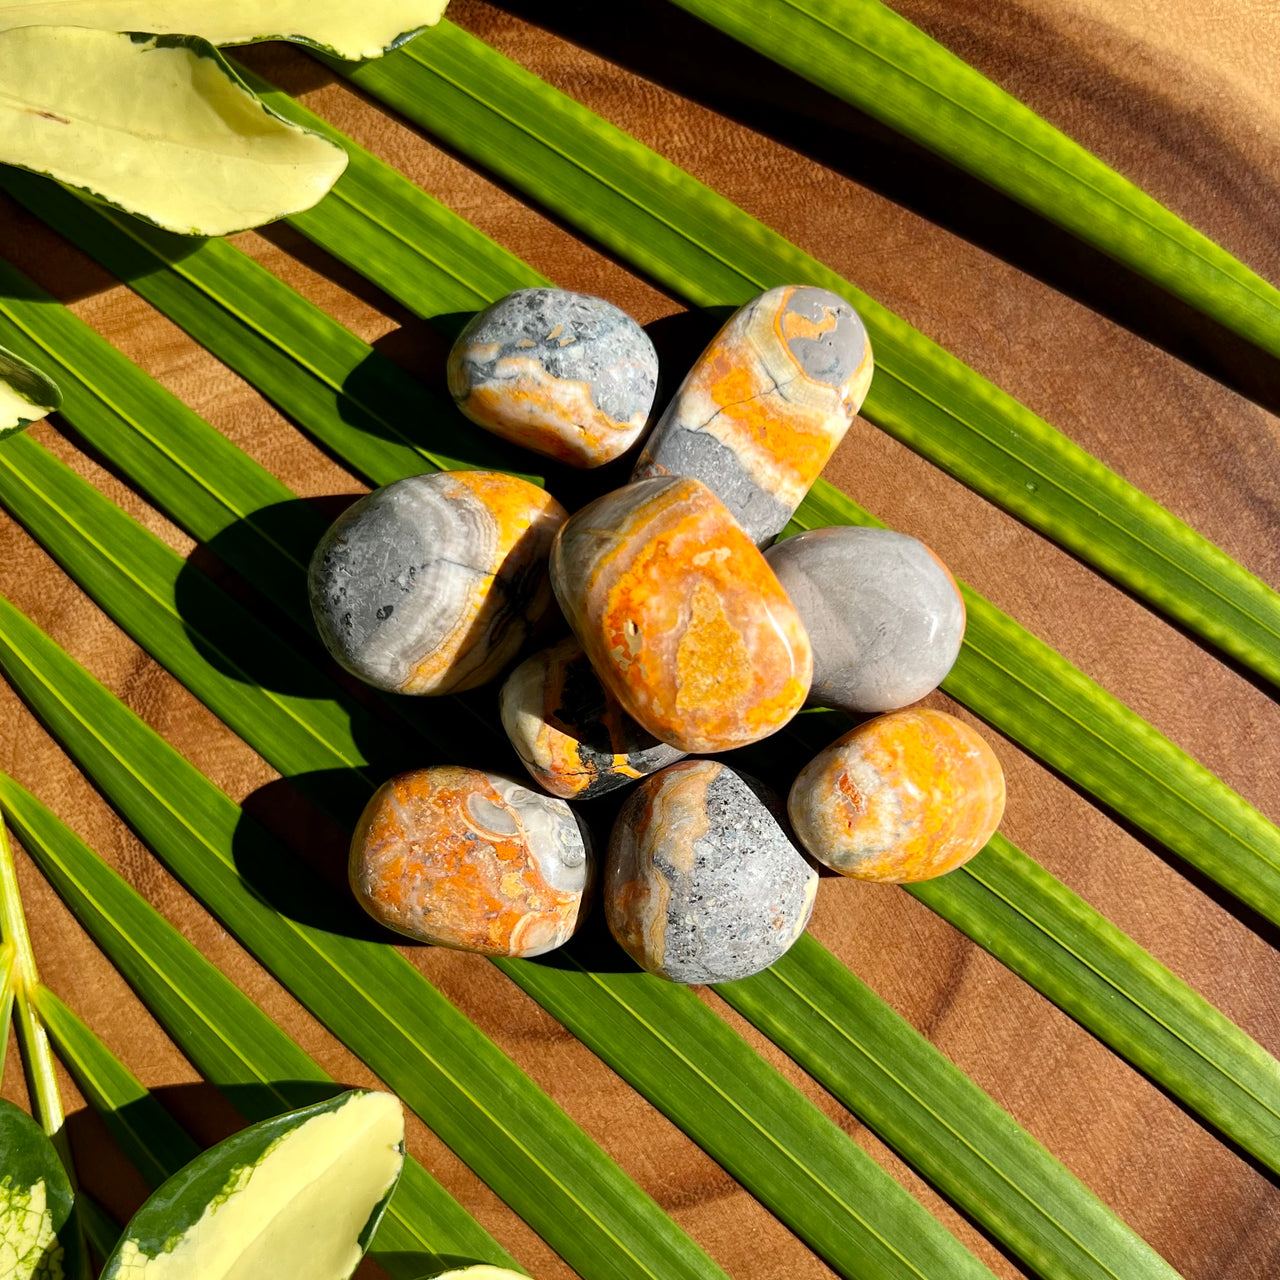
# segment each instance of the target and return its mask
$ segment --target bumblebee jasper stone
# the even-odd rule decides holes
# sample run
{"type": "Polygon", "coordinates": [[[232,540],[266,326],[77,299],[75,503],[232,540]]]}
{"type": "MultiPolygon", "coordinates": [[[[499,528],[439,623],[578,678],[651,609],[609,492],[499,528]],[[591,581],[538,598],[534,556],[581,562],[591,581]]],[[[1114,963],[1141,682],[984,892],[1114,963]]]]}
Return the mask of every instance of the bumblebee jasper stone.
{"type": "Polygon", "coordinates": [[[622,710],[616,698],[606,691],[577,640],[571,637],[531,657],[514,670],[502,688],[499,701],[502,722],[510,740],[532,777],[548,792],[566,798],[592,798],[661,769],[682,757],[682,752],[657,740],[622,710]]]}
{"type": "Polygon", "coordinates": [[[819,882],[816,871],[793,845],[756,788],[724,764],[706,759],[679,762],[641,783],[627,800],[615,821],[606,859],[604,895],[608,925],[621,946],[647,971],[684,984],[730,981],[758,972],[782,956],[807,926],[819,882]]]}
{"type": "Polygon", "coordinates": [[[770,546],[765,556],[801,615],[814,652],[814,677],[808,701],[857,713],[896,710],[920,699],[937,687],[955,664],[964,634],[966,608],[952,575],[924,544],[909,536],[884,529],[835,526],[811,530],[770,546]]]}
{"type": "Polygon", "coordinates": [[[865,397],[873,369],[869,339],[857,311],[839,296],[821,288],[786,286],[768,291],[734,314],[694,365],[647,441],[633,473],[636,479],[669,474],[696,477],[710,487],[758,545],[764,545],[782,530],[840,442],[865,397]]]}
{"type": "Polygon", "coordinates": [[[631,317],[602,299],[548,287],[516,291],[476,316],[460,334],[447,360],[449,391],[465,416],[502,437],[576,467],[596,467],[623,454],[645,429],[656,391],[659,362],[650,339],[631,317]]]}
{"type": "Polygon", "coordinates": [[[806,766],[792,786],[787,807],[795,832],[812,857],[844,875],[867,880],[899,883],[929,879],[957,868],[978,852],[994,833],[1004,810],[1005,788],[1001,765],[990,747],[972,728],[948,714],[927,708],[909,708],[871,719],[837,740],[806,766]]]}
{"type": "Polygon", "coordinates": [[[718,752],[756,741],[781,728],[803,705],[813,671],[809,643],[795,609],[762,555],[708,488],[693,478],[657,478],[631,484],[594,501],[571,518],[557,536],[551,559],[552,582],[561,607],[597,672],[627,713],[658,739],[687,752],[718,752]]]}
{"type": "Polygon", "coordinates": [[[497,676],[554,604],[545,565],[552,540],[567,514],[554,498],[528,482],[498,473],[455,471],[406,478],[366,495],[341,515],[321,539],[310,564],[309,591],[313,615],[325,646],[343,667],[379,689],[412,694],[439,694],[469,689],[497,676]]]}
{"type": "Polygon", "coordinates": [[[586,831],[565,802],[538,794],[511,779],[468,768],[444,766],[410,772],[390,780],[376,791],[357,823],[350,850],[349,877],[356,898],[376,921],[411,938],[457,949],[507,956],[534,956],[560,946],[575,932],[584,915],[592,877],[591,849],[586,831]]]}

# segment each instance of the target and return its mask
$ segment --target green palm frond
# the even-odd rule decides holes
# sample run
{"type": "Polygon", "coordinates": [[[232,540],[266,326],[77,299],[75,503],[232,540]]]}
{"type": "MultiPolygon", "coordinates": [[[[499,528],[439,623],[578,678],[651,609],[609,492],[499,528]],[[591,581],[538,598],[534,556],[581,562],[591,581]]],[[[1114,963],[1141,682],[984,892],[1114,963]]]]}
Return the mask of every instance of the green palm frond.
{"type": "MultiPolygon", "coordinates": [[[[767,971],[702,998],[634,970],[597,927],[549,964],[500,959],[496,967],[705,1150],[833,1270],[851,1280],[991,1280],[990,1270],[731,1028],[743,1016],[1027,1269],[1049,1280],[1176,1280],[1177,1273],[996,1103],[812,937],[767,971]]],[[[1280,684],[1280,596],[1034,415],[823,266],[667,161],[448,23],[377,64],[337,69],[696,307],[736,304],[771,284],[805,279],[844,292],[867,316],[881,367],[867,417],[1264,678],[1280,684]]],[[[328,818],[346,825],[388,771],[447,754],[493,765],[510,750],[483,699],[413,700],[353,695],[330,671],[311,634],[302,577],[324,517],[13,268],[0,261],[0,341],[55,377],[80,440],[275,607],[257,616],[29,438],[0,445],[0,501],[109,616],[328,818]]],[[[17,610],[0,599],[0,670],[105,797],[194,896],[581,1275],[675,1279],[725,1274],[564,1112],[357,913],[17,610]]],[[[80,200],[29,174],[4,171],[0,186],[117,275],[277,406],[345,468],[376,485],[433,468],[495,466],[559,489],[565,478],[463,424],[452,407],[229,243],[185,241],[80,200]]],[[[999,837],[959,872],[906,890],[1003,962],[1260,1165],[1280,1174],[1280,1064],[1237,1026],[1009,841],[999,837]]],[[[952,133],[961,164],[1002,119],[1017,126],[987,177],[1035,208],[1055,170],[1101,184],[1091,241],[1263,347],[1275,341],[1276,291],[1130,188],[994,90],[873,0],[838,0],[820,15],[812,0],[677,0],[750,40],[752,17],[787,14],[776,57],[794,65],[801,35],[823,51],[812,78],[853,99],[855,69],[877,62],[885,117],[902,129],[948,93],[974,121],[952,133]],[[1049,168],[1010,173],[1013,158],[1040,147],[1049,168]],[[912,50],[931,69],[932,87],[903,69],[912,50]]],[[[967,589],[969,638],[945,691],[1264,915],[1280,923],[1280,831],[1211,773],[982,597],[967,589]]],[[[31,794],[0,773],[0,809],[49,881],[196,1068],[251,1121],[315,1099],[339,1086],[31,794]]],[[[460,315],[545,278],[286,95],[244,72],[277,112],[343,146],[350,163],[330,198],[291,225],[449,336],[460,315]]],[[[35,985],[30,1006],[85,1095],[149,1183],[190,1157],[191,1138],[65,1003],[35,985]]],[[[374,1241],[374,1255],[397,1280],[464,1258],[518,1265],[421,1165],[411,1162],[374,1241]]],[[[879,521],[820,481],[791,529],[879,521]]],[[[802,717],[760,753],[767,769],[823,744],[831,717],[802,717]]],[[[89,1237],[108,1250],[117,1233],[108,1216],[85,1201],[89,1237]]],[[[7,923],[0,927],[0,1014],[9,994],[7,923]]],[[[1056,220],[1077,232],[1083,203],[1056,220]]]]}
{"type": "Polygon", "coordinates": [[[878,0],[674,0],[680,6],[944,158],[1140,274],[1274,356],[1280,356],[1280,291],[878,0]]]}

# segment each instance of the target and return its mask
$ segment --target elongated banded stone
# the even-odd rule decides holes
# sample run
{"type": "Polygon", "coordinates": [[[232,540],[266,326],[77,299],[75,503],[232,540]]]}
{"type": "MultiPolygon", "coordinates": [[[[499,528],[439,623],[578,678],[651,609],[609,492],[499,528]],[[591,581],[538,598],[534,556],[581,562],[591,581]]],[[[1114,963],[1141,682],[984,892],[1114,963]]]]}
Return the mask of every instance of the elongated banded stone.
{"type": "Polygon", "coordinates": [[[606,859],[604,898],[608,925],[621,946],[647,971],[684,984],[730,981],[758,972],[782,956],[805,929],[819,885],[817,873],[792,843],[762,797],[764,789],[717,761],[689,760],[675,764],[641,783],[627,800],[615,821],[606,859]]]}
{"type": "Polygon", "coordinates": [[[966,608],[952,575],[924,544],[909,536],[886,529],[835,526],[808,531],[776,543],[764,553],[804,621],[814,653],[814,676],[809,702],[857,713],[896,710],[925,697],[941,683],[957,660],[964,633],[966,608]]]}
{"type": "Polygon", "coordinates": [[[552,794],[566,798],[591,799],[680,760],[684,753],[657,740],[624,711],[616,698],[606,690],[578,641],[571,637],[529,658],[513,671],[502,688],[499,701],[502,724],[520,758],[536,782],[552,794]]]}
{"type": "Polygon", "coordinates": [[[908,708],[867,721],[833,743],[802,770],[789,793],[788,810],[796,834],[812,857],[842,874],[871,881],[908,882],[934,878],[960,866],[980,850],[994,834],[1004,810],[1005,786],[1000,762],[984,739],[964,722],[931,708],[908,708]]]}
{"type": "Polygon", "coordinates": [[[408,937],[452,948],[505,956],[534,956],[564,944],[584,918],[594,876],[588,832],[565,802],[535,793],[513,779],[469,768],[441,766],[411,772],[391,779],[376,791],[357,823],[350,850],[349,877],[356,898],[376,921],[408,937]]]}
{"type": "Polygon", "coordinates": [[[846,432],[866,394],[873,370],[870,342],[860,317],[850,304],[829,290],[806,286],[780,286],[761,295],[733,315],[697,361],[649,437],[634,470],[633,479],[664,475],[695,476],[715,492],[757,545],[765,545],[783,529],[846,432]]]}
{"type": "Polygon", "coordinates": [[[686,752],[719,752],[760,740],[783,726],[802,706],[813,674],[810,646],[796,611],[762,555],[710,490],[694,478],[658,478],[633,483],[596,500],[570,518],[557,536],[551,559],[552,582],[561,608],[600,677],[627,713],[657,739],[686,752]]]}
{"type": "Polygon", "coordinates": [[[496,677],[554,606],[546,566],[552,539],[567,515],[556,499],[526,481],[494,472],[454,471],[406,478],[366,495],[340,516],[319,542],[309,568],[309,590],[313,615],[325,647],[344,668],[378,688],[410,694],[441,694],[469,689],[496,677]]]}
{"type": "Polygon", "coordinates": [[[447,367],[449,389],[460,410],[478,425],[530,449],[577,467],[597,467],[623,454],[646,428],[657,387],[658,361],[651,340],[632,318],[601,298],[550,288],[532,288],[516,291],[477,315],[465,328],[450,351],[447,367]]]}

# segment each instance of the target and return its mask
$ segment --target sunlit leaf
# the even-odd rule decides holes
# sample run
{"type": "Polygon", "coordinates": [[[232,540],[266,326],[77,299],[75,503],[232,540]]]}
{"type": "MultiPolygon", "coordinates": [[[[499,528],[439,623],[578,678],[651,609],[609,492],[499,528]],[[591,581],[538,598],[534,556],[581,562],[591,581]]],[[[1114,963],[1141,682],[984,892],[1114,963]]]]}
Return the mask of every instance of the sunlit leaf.
{"type": "Polygon", "coordinates": [[[329,1100],[255,1124],[202,1153],[154,1192],[130,1221],[102,1272],[102,1280],[248,1280],[265,1275],[287,1280],[347,1280],[361,1259],[399,1177],[403,1160],[404,1121],[399,1101],[385,1092],[349,1091],[329,1100]]]}
{"type": "Polygon", "coordinates": [[[16,0],[0,3],[0,31],[29,26],[58,26],[196,36],[216,45],[234,45],[279,39],[299,41],[351,60],[375,57],[405,42],[421,29],[438,21],[448,0],[365,0],[357,5],[340,0],[16,0]]]}
{"type": "Polygon", "coordinates": [[[0,439],[41,419],[61,405],[61,397],[56,385],[37,368],[8,350],[0,347],[0,439]]]}
{"type": "Polygon", "coordinates": [[[74,1215],[74,1198],[70,1182],[53,1143],[31,1117],[9,1101],[0,1099],[0,1275],[6,1280],[52,1280],[79,1275],[79,1236],[74,1215]]]}
{"type": "Polygon", "coordinates": [[[25,27],[0,32],[0,161],[42,173],[157,224],[185,234],[221,235],[263,223],[314,205],[331,188],[346,164],[345,154],[327,140],[280,119],[254,97],[211,44],[188,36],[149,37],[71,27],[25,27]]]}

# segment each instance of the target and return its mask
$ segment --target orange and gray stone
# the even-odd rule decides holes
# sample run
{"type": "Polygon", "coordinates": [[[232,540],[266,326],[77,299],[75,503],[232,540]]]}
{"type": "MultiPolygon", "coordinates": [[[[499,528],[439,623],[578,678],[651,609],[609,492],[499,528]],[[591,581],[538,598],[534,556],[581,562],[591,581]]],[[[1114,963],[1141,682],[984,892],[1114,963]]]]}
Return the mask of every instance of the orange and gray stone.
{"type": "Polygon", "coordinates": [[[646,427],[657,388],[658,362],[651,340],[634,319],[601,298],[550,288],[529,288],[512,293],[472,318],[453,346],[447,362],[448,387],[457,405],[470,420],[499,436],[576,467],[596,467],[617,458],[635,442],[646,427]]]}
{"type": "Polygon", "coordinates": [[[603,901],[612,935],[640,966],[652,973],[682,983],[714,983],[748,977],[778,960],[803,932],[811,914],[818,886],[818,873],[793,844],[767,804],[764,789],[716,760],[684,760],[643,781],[626,801],[615,822],[606,858],[603,901]]]}
{"type": "Polygon", "coordinates": [[[832,292],[814,287],[781,286],[762,294],[733,315],[697,361],[644,445],[632,478],[666,475],[692,476],[709,485],[757,545],[765,545],[783,529],[843,437],[866,396],[873,370],[871,347],[863,322],[850,304],[832,292]]]}
{"type": "Polygon", "coordinates": [[[814,652],[814,676],[809,703],[860,713],[896,710],[923,698],[943,681],[958,657],[965,629],[965,607],[954,578],[932,552],[917,539],[887,529],[835,526],[805,532],[771,546],[764,554],[803,619],[814,652]]]}
{"type": "Polygon", "coordinates": [[[349,879],[357,900],[376,921],[408,937],[452,948],[503,956],[535,956],[562,945],[575,933],[585,915],[593,880],[593,862],[588,833],[566,802],[538,794],[512,779],[466,767],[440,766],[402,774],[378,788],[358,821],[350,848],[349,879]]]}
{"type": "Polygon", "coordinates": [[[624,712],[617,700],[604,687],[578,641],[571,637],[529,658],[513,671],[502,687],[499,700],[501,720],[511,742],[532,777],[546,790],[562,798],[591,799],[652,773],[680,759],[684,753],[657,740],[624,712]]]}
{"type": "Polygon", "coordinates": [[[927,708],[909,708],[874,718],[841,737],[802,769],[789,794],[788,811],[796,834],[813,858],[842,874],[871,881],[910,882],[933,878],[955,869],[977,853],[994,834],[1004,810],[1005,786],[1000,762],[984,739],[965,723],[945,713],[927,708]]]}
{"type": "Polygon", "coordinates": [[[554,607],[546,564],[552,540],[567,514],[554,497],[524,480],[494,472],[454,471],[406,478],[366,495],[341,515],[321,539],[308,572],[311,607],[322,640],[337,662],[364,681],[391,692],[440,695],[472,688],[498,676],[554,607]]]}
{"type": "Polygon", "coordinates": [[[756,741],[780,729],[803,705],[813,672],[809,643],[795,609],[760,552],[708,488],[693,478],[658,478],[633,483],[594,501],[567,521],[556,539],[551,559],[552,582],[562,610],[602,680],[628,714],[657,739],[686,752],[718,752],[756,741]]]}

